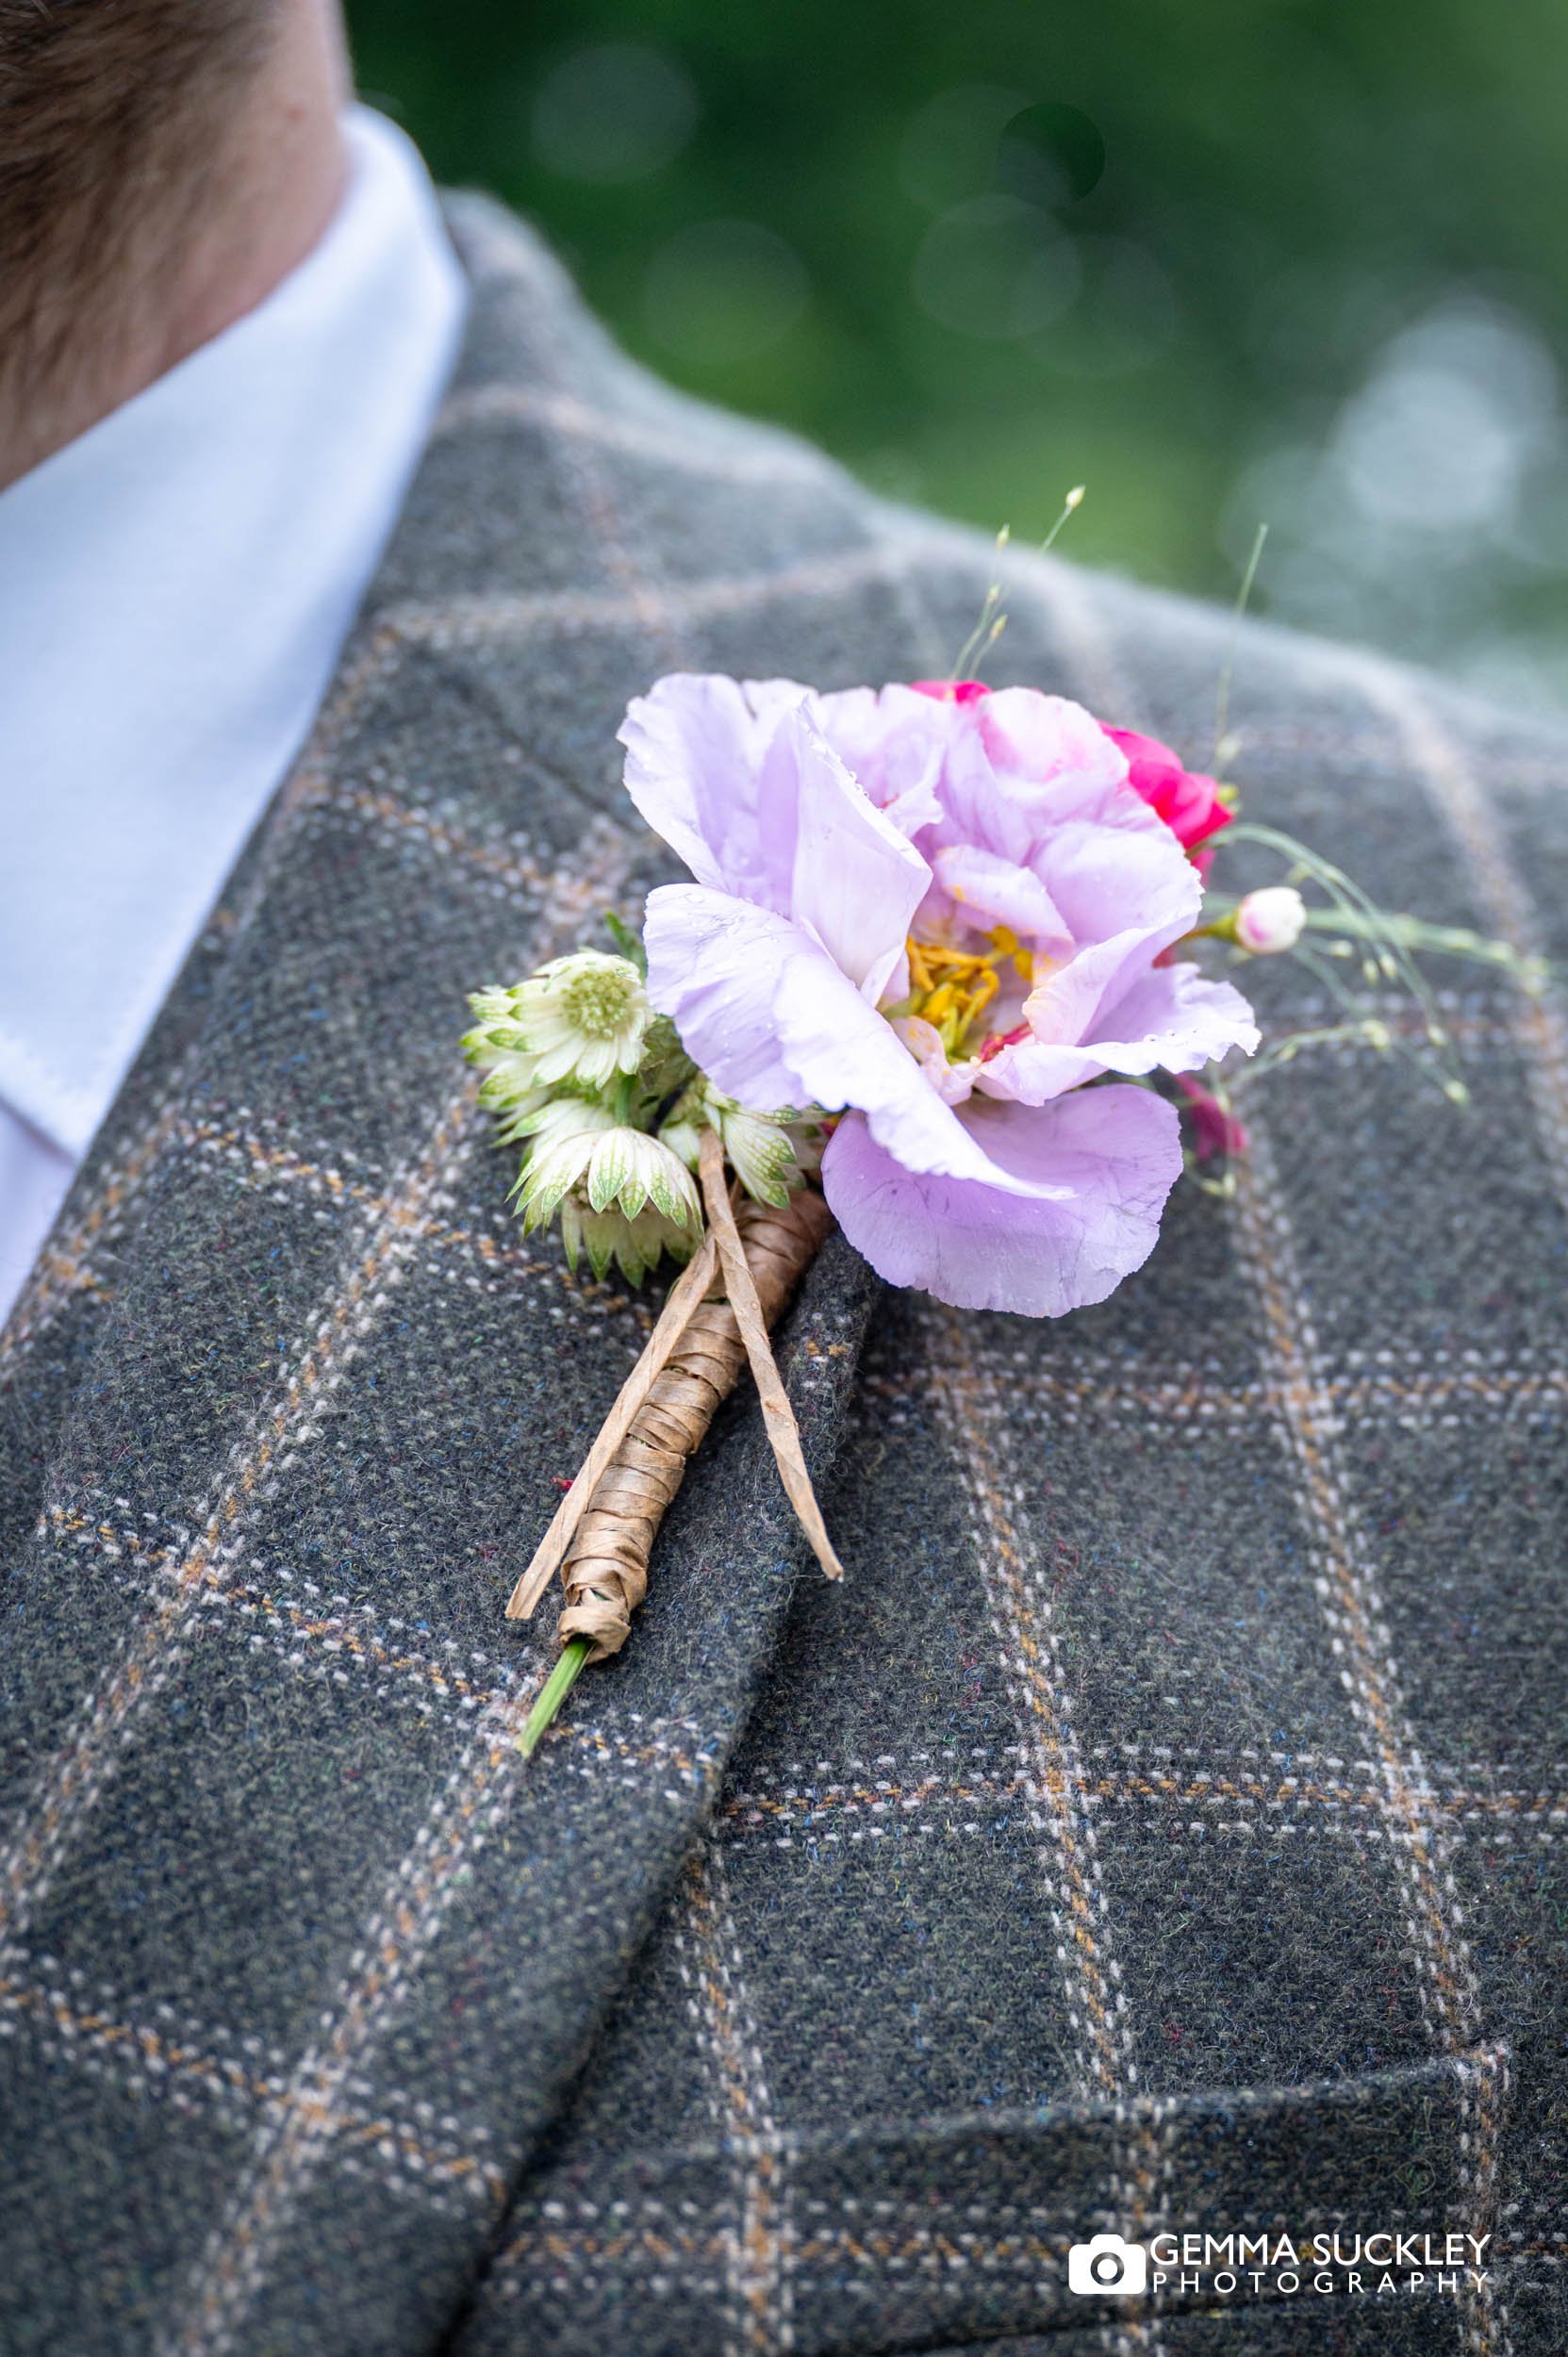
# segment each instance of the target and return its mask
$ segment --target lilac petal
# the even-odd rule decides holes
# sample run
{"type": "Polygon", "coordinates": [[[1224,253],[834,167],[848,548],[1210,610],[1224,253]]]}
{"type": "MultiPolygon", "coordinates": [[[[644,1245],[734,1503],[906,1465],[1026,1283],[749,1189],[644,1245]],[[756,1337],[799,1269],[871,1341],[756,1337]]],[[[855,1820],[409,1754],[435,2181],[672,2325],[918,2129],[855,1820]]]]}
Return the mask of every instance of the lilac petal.
{"type": "Polygon", "coordinates": [[[950,742],[940,788],[945,814],[937,840],[979,846],[1025,866],[1036,866],[1038,849],[1056,829],[1081,819],[1147,832],[1152,816],[1126,783],[1126,760],[1081,706],[1031,690],[1006,690],[957,710],[958,727],[950,742]]]}
{"type": "Polygon", "coordinates": [[[626,785],[640,813],[682,857],[699,882],[801,920],[873,1001],[901,971],[905,937],[930,882],[929,868],[905,837],[864,795],[810,716],[809,691],[782,681],[756,684],[745,692],[730,678],[675,674],[663,679],[630,707],[619,736],[627,749],[626,785]]]}
{"type": "Polygon", "coordinates": [[[1044,884],[1032,871],[993,852],[954,844],[936,850],[931,865],[937,883],[963,920],[983,932],[1006,925],[1026,943],[1070,945],[1071,935],[1044,884]]]}
{"type": "Polygon", "coordinates": [[[891,825],[912,842],[918,834],[940,819],[941,807],[934,789],[940,767],[939,754],[932,749],[924,771],[879,805],[891,825]]]}
{"type": "Polygon", "coordinates": [[[1042,826],[1041,805],[1047,791],[1037,782],[999,776],[993,767],[977,726],[972,721],[949,748],[941,778],[942,820],[920,844],[932,858],[936,845],[972,847],[1023,867],[1032,866],[1042,826]]]}
{"type": "Polygon", "coordinates": [[[852,1113],[839,1124],[825,1154],[822,1176],[827,1199],[850,1240],[889,1283],[920,1288],[957,1307],[1055,1316],[1106,1297],[1152,1251],[1165,1201],[1182,1164],[1176,1107],[1148,1092],[1120,1085],[1079,1092],[1041,1109],[986,1108],[980,1098],[965,1109],[964,1121],[987,1150],[997,1183],[912,1173],[876,1142],[867,1123],[852,1113]],[[1012,1191],[1022,1181],[1032,1189],[1026,1196],[1012,1191]]]}
{"type": "Polygon", "coordinates": [[[807,707],[784,713],[764,765],[764,799],[776,797],[781,810],[792,796],[795,814],[795,842],[787,913],[807,928],[873,1006],[902,964],[906,936],[932,879],[928,864],[884,815],[876,809],[826,740],[807,707]]]}
{"type": "Polygon", "coordinates": [[[1006,1185],[889,1027],[803,927],[771,911],[692,884],[658,887],[648,898],[645,930],[651,1002],[674,1022],[687,1051],[720,1090],[759,1112],[815,1103],[833,1111],[851,1104],[865,1112],[883,1144],[911,1168],[980,1178],[1006,1185]]]}
{"type": "Polygon", "coordinates": [[[1108,1010],[1121,1001],[1135,980],[1147,974],[1160,944],[1140,926],[1081,946],[1067,962],[1046,973],[1025,999],[1024,1014],[1035,1037],[1047,1045],[1078,1046],[1096,1040],[1109,1029],[1108,1010]]]}
{"type": "Polygon", "coordinates": [[[976,1087],[992,1096],[1038,1106],[1107,1072],[1140,1076],[1159,1068],[1177,1074],[1197,1070],[1238,1047],[1250,1055],[1261,1037],[1248,1002],[1230,983],[1207,980],[1194,964],[1147,970],[1080,1044],[1051,1043],[1032,1036],[999,1050],[976,1074],[976,1087]]]}
{"type": "Polygon", "coordinates": [[[981,1067],[973,1057],[957,1063],[949,1063],[941,1035],[934,1026],[921,1016],[900,1016],[891,1019],[892,1030],[916,1062],[928,1084],[949,1105],[961,1104],[972,1094],[975,1077],[981,1067]]]}
{"type": "Polygon", "coordinates": [[[975,718],[993,766],[1002,774],[1047,783],[1066,776],[1103,786],[1120,786],[1128,777],[1128,762],[1119,749],[1108,738],[1098,722],[1079,703],[1023,686],[994,691],[975,711],[975,718]]]}
{"type": "Polygon", "coordinates": [[[1238,1047],[1250,1056],[1260,1044],[1261,1033],[1250,1003],[1232,983],[1205,977],[1195,964],[1150,967],[1107,1013],[1101,1030],[1102,1042],[1118,1041],[1120,1055],[1147,1061],[1113,1061],[1105,1047],[1109,1068],[1122,1073],[1146,1072],[1158,1066],[1171,1073],[1193,1071],[1238,1047]]]}
{"type": "MultiPolygon", "coordinates": [[[[656,681],[647,697],[632,701],[618,736],[627,750],[624,776],[627,792],[648,824],[675,850],[699,882],[772,906],[785,904],[794,852],[793,828],[781,842],[761,810],[761,775],[766,750],[776,731],[790,683],[767,683],[755,711],[738,684],[728,676],[676,673],[656,681]]],[[[797,704],[809,695],[803,685],[793,690],[797,704]]]]}
{"type": "Polygon", "coordinates": [[[999,1048],[981,1065],[973,1082],[978,1092],[992,1098],[1037,1108],[1100,1077],[1111,1067],[1097,1046],[1049,1043],[1028,1038],[999,1048]]]}
{"type": "Polygon", "coordinates": [[[893,684],[877,691],[863,687],[817,697],[812,709],[829,740],[866,792],[900,832],[910,837],[941,818],[942,809],[936,791],[947,742],[957,723],[949,710],[908,686],[893,684]]]}
{"type": "Polygon", "coordinates": [[[1036,1036],[1054,1045],[1085,1045],[1109,1031],[1109,1012],[1150,968],[1154,958],[1190,931],[1202,904],[1202,880],[1170,831],[1139,805],[1147,826],[1073,822],[1048,837],[1037,865],[1078,946],[1072,957],[1040,981],[1027,1003],[1027,1016],[1036,1036]]]}
{"type": "Polygon", "coordinates": [[[1150,955],[1173,943],[1192,928],[1201,907],[1203,882],[1173,834],[1129,789],[1120,789],[1099,809],[1053,826],[1042,843],[1034,865],[1075,942],[1091,945],[1116,937],[1147,943],[1150,955]]]}
{"type": "MultiPolygon", "coordinates": [[[[1250,1005],[1231,984],[1206,979],[1195,964],[1145,968],[1111,1007],[1099,1009],[1079,1041],[1027,1038],[1000,1050],[985,1064],[977,1083],[988,1095],[1038,1105],[1107,1072],[1139,1076],[1160,1068],[1176,1074],[1196,1070],[1238,1047],[1251,1055],[1261,1037],[1250,1005]]],[[[1097,962],[1125,965],[1114,942],[1081,955],[1073,967],[1050,978],[1025,1006],[1032,1023],[1042,1014],[1041,1002],[1066,985],[1079,965],[1092,971],[1097,962]]]]}

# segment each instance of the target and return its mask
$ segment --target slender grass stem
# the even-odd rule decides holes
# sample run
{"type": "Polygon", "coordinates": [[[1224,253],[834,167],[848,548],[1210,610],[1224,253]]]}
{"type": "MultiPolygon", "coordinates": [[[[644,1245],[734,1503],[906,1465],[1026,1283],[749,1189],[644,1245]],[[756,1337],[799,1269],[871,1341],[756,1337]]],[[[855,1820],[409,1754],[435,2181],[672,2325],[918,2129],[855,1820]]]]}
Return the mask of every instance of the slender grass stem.
{"type": "Polygon", "coordinates": [[[553,1722],[579,1674],[593,1651],[592,1640],[579,1635],[567,1640],[528,1718],[517,1743],[524,1757],[531,1757],[545,1733],[553,1722]]]}
{"type": "Polygon", "coordinates": [[[1227,761],[1228,746],[1230,699],[1238,640],[1269,528],[1265,521],[1258,526],[1234,608],[1230,636],[1216,688],[1213,751],[1211,760],[1216,770],[1227,761]]]}

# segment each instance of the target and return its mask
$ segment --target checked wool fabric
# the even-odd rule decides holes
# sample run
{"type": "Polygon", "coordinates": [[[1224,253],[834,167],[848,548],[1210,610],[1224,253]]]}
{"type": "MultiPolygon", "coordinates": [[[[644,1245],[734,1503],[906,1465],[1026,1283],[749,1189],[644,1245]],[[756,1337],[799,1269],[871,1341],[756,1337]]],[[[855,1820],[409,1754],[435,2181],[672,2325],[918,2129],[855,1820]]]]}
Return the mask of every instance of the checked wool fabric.
{"type": "MultiPolygon", "coordinates": [[[[782,2350],[1554,2357],[1564,2348],[1568,1761],[1568,1025],[1561,1006],[1465,967],[1436,978],[1474,1109],[1456,1113],[1409,1063],[1337,1037],[1296,968],[1258,974],[1265,1016],[1330,1034],[1243,1097],[1253,1142],[1232,1200],[1180,1190],[1155,1259],[1109,1303],[1058,1325],[967,1316],[880,1290],[836,1240],[806,1280],[780,1350],[848,1578],[820,1580],[783,1505],[754,1405],[729,1407],[668,1523],[635,1636],[527,1769],[513,1739],[550,1661],[549,1629],[508,1626],[503,1602],[648,1330],[649,1302],[568,1277],[554,1240],[522,1240],[455,1047],[467,990],[574,944],[665,870],[619,794],[613,733],[628,698],[674,667],[844,684],[941,673],[975,616],[994,559],[976,537],[881,505],[788,437],[718,417],[653,385],[611,348],[529,235],[477,200],[451,211],[476,295],[465,355],[405,513],[309,746],[228,887],[0,1343],[0,1507],[6,1540],[0,1909],[0,2348],[10,2357],[732,2356],[782,2350]],[[1093,2232],[1489,2233],[1487,2280],[1441,2290],[1088,2300],[1067,2290],[1065,2249],[1093,2232]]],[[[1234,705],[1248,808],[1339,857],[1381,900],[1568,957],[1568,760],[1555,737],[1362,656],[1253,626],[1240,637],[1234,705]]],[[[1199,609],[1021,556],[1003,572],[1012,624],[993,667],[1202,754],[1229,626],[1199,609]]]]}

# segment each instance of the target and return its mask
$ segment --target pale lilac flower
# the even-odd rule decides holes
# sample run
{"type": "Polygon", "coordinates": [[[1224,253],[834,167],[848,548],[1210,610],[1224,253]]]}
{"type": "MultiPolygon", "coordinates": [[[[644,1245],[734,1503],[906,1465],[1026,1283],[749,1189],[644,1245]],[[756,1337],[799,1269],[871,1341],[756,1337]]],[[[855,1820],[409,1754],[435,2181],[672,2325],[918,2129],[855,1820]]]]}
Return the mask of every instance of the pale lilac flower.
{"type": "Polygon", "coordinates": [[[630,796],[696,879],[651,894],[646,923],[649,994],[714,1085],[757,1112],[815,1105],[842,1114],[822,1161],[822,1186],[847,1235],[883,1276],[960,1306],[1053,1314],[1102,1298],[1148,1255],[1181,1160],[1176,1108],[1160,1095],[1104,1078],[1189,1072],[1259,1037],[1246,999],[1188,964],[1157,963],[1197,920],[1203,882],[1174,833],[1130,787],[1126,757],[1084,710],[1066,701],[1018,688],[949,703],[901,686],[822,696],[792,683],[672,675],[632,705],[621,732],[630,796]]]}

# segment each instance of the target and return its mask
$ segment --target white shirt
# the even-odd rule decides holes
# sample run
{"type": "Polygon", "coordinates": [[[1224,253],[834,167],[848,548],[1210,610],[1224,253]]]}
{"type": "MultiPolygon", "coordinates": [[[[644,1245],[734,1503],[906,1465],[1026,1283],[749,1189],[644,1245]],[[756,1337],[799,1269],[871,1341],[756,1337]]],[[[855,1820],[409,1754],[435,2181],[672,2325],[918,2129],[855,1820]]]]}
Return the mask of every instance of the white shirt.
{"type": "Polygon", "coordinates": [[[251,830],[305,739],[356,609],[399,511],[455,355],[467,291],[421,160],[400,131],[357,107],[344,119],[349,178],[337,213],[316,247],[259,306],[0,495],[0,1318],[13,1302],[68,1184],[251,830]]]}

